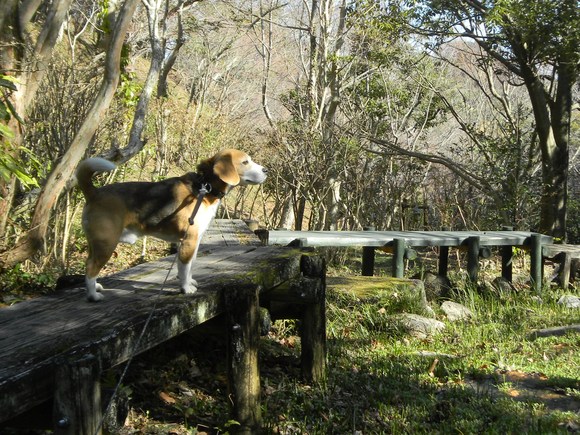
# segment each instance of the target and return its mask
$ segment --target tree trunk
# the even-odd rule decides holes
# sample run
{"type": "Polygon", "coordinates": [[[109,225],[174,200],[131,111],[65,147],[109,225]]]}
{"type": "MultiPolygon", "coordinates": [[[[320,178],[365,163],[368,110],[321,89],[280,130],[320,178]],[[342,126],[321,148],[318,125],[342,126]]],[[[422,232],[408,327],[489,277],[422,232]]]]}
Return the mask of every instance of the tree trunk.
{"type": "Polygon", "coordinates": [[[121,150],[114,149],[104,157],[119,164],[127,161],[143,149],[147,141],[142,136],[145,128],[149,105],[153,92],[157,85],[157,97],[167,97],[167,85],[166,78],[177,57],[178,52],[184,42],[181,21],[181,7],[178,11],[178,33],[176,45],[171,52],[170,56],[166,59],[167,46],[166,31],[168,15],[168,5],[165,1],[165,10],[161,19],[158,19],[159,11],[162,2],[158,1],[150,5],[146,4],[148,15],[151,49],[152,53],[150,67],[135,112],[127,146],[121,150]]]}
{"type": "Polygon", "coordinates": [[[0,268],[10,267],[29,258],[42,247],[50,219],[52,208],[71,177],[75,168],[85,153],[87,147],[112,100],[119,80],[121,51],[127,30],[131,22],[134,11],[140,0],[126,0],[120,12],[107,53],[104,78],[99,91],[88,114],[66,153],[50,174],[43,188],[37,201],[30,228],[13,248],[0,254],[0,268]]]}
{"type": "Polygon", "coordinates": [[[279,228],[290,229],[294,228],[295,218],[295,200],[294,202],[295,195],[290,195],[284,203],[280,219],[280,223],[279,228]]]}
{"type": "Polygon", "coordinates": [[[162,67],[165,49],[159,30],[160,24],[157,19],[159,3],[155,2],[151,6],[147,6],[151,49],[152,50],[149,70],[137,104],[127,146],[120,150],[115,148],[108,153],[102,156],[118,164],[124,163],[140,151],[142,150],[146,142],[142,137],[143,133],[150,100],[156,85],[158,82],[162,67]]]}
{"type": "Polygon", "coordinates": [[[538,231],[542,233],[565,239],[566,231],[567,187],[569,159],[569,144],[572,92],[572,81],[567,68],[560,65],[558,69],[558,81],[555,101],[550,101],[546,95],[546,91],[538,76],[528,68],[523,68],[523,76],[532,103],[542,160],[542,173],[543,189],[540,202],[541,213],[538,231]]]}
{"type": "MultiPolygon", "coordinates": [[[[0,8],[0,74],[8,73],[16,78],[18,90],[12,93],[9,98],[18,116],[24,118],[31,102],[47,70],[46,66],[51,56],[61,28],[72,0],[52,1],[45,20],[35,41],[30,40],[30,36],[25,29],[42,2],[41,0],[32,0],[20,2],[13,0],[4,0],[0,8]]],[[[13,176],[10,180],[0,179],[0,237],[4,238],[7,222],[15,192],[16,180],[13,176]]],[[[10,141],[10,147],[2,150],[18,160],[19,149],[23,141],[23,132],[19,121],[13,115],[7,125],[15,135],[10,141]]]]}

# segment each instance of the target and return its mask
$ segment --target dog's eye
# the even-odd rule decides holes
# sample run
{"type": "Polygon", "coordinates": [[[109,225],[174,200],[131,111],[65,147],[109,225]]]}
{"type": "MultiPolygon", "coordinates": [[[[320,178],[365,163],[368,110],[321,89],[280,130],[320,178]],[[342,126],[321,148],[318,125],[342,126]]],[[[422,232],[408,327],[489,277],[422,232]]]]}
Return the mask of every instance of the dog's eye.
{"type": "Polygon", "coordinates": [[[244,165],[248,165],[249,164],[249,160],[245,160],[241,163],[244,165]]]}

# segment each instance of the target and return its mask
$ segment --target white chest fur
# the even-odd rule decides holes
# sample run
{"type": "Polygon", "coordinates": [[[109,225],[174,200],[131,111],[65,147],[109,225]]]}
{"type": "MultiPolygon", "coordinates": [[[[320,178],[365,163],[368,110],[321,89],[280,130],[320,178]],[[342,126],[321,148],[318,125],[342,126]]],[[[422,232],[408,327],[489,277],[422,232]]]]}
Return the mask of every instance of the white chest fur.
{"type": "Polygon", "coordinates": [[[194,218],[194,225],[196,225],[198,229],[199,235],[200,240],[209,227],[217,212],[220,202],[221,201],[215,201],[214,203],[208,206],[202,205],[194,218]]]}

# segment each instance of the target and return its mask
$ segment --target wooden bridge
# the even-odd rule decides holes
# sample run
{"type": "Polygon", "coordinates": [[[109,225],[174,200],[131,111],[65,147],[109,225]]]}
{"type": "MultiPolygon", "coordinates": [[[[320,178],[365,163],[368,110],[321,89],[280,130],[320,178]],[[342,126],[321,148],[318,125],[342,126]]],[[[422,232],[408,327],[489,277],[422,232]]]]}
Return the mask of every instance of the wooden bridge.
{"type": "Polygon", "coordinates": [[[492,247],[500,247],[502,257],[502,276],[511,282],[512,274],[513,246],[529,250],[531,258],[530,278],[536,290],[541,291],[543,268],[543,246],[552,243],[552,237],[532,232],[520,231],[377,231],[302,231],[276,230],[260,232],[260,237],[266,245],[280,245],[326,247],[363,247],[362,275],[373,275],[375,249],[393,253],[393,265],[392,276],[402,277],[404,270],[404,259],[417,256],[412,247],[439,247],[439,274],[443,276],[447,275],[449,247],[465,248],[467,252],[467,271],[470,278],[475,281],[477,279],[480,257],[490,257],[492,247]]]}
{"type": "Polygon", "coordinates": [[[192,295],[180,295],[173,256],[141,265],[103,279],[105,299],[98,303],[87,303],[84,289],[74,288],[0,309],[0,433],[8,420],[53,400],[53,427],[56,433],[79,434],[95,434],[100,427],[103,407],[100,395],[99,379],[103,370],[122,364],[134,356],[218,316],[224,316],[228,345],[228,376],[233,418],[241,423],[241,432],[255,430],[260,424],[259,390],[260,386],[257,359],[259,337],[258,318],[258,304],[300,305],[302,325],[302,366],[304,378],[315,381],[323,379],[325,367],[325,325],[324,320],[325,262],[315,255],[291,248],[265,247],[242,221],[217,220],[205,236],[194,269],[199,291],[192,295]],[[169,281],[162,286],[169,272],[169,281]]]}

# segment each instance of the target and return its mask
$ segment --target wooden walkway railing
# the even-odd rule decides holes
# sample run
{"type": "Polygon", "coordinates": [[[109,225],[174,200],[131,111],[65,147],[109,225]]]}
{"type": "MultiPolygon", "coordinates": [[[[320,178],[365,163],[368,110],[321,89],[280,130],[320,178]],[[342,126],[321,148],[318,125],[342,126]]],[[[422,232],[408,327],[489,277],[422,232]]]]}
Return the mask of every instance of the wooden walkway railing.
{"type": "Polygon", "coordinates": [[[363,247],[363,275],[373,275],[375,254],[377,248],[393,253],[393,276],[402,278],[404,270],[404,259],[415,257],[414,247],[439,247],[439,274],[445,276],[448,268],[448,255],[450,247],[464,247],[467,251],[467,271],[470,278],[476,281],[479,267],[479,257],[489,257],[491,247],[500,247],[502,258],[502,276],[511,282],[512,276],[512,261],[513,247],[529,249],[531,257],[530,277],[534,287],[537,291],[541,290],[543,271],[542,246],[552,242],[552,237],[532,232],[518,231],[342,231],[303,231],[275,230],[258,233],[264,243],[270,245],[328,247],[363,247]]]}
{"type": "Polygon", "coordinates": [[[0,309],[0,433],[4,422],[42,403],[54,399],[54,427],[57,432],[70,434],[95,433],[101,421],[103,405],[100,398],[99,377],[102,371],[126,362],[130,358],[219,315],[225,315],[228,344],[228,376],[230,383],[233,418],[250,432],[260,426],[259,377],[257,362],[257,350],[259,339],[257,306],[275,300],[302,305],[302,364],[306,379],[319,380],[325,373],[325,330],[319,319],[324,319],[324,262],[320,258],[293,248],[265,247],[242,221],[223,221],[217,220],[205,237],[194,270],[199,290],[193,295],[180,295],[175,269],[171,271],[169,282],[160,290],[172,264],[172,257],[141,265],[103,279],[105,299],[97,303],[86,302],[84,289],[74,288],[0,309]]]}

